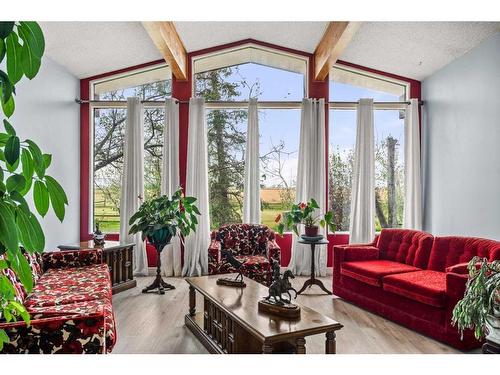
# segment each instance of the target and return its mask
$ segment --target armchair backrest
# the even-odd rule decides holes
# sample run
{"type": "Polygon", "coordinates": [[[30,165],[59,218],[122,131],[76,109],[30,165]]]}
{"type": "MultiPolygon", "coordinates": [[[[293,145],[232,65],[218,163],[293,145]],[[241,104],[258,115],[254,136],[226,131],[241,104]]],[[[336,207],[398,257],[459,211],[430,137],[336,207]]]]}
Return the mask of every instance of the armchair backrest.
{"type": "Polygon", "coordinates": [[[430,253],[434,237],[430,234],[422,231],[403,229],[382,229],[381,233],[378,240],[377,246],[380,252],[380,258],[399,262],[425,269],[427,268],[430,253]]]}
{"type": "Polygon", "coordinates": [[[491,261],[496,260],[500,260],[500,242],[492,240],[480,238],[468,237],[449,236],[445,237],[435,237],[430,256],[428,269],[444,272],[446,268],[457,264],[469,262],[475,256],[484,257],[491,261]]]}
{"type": "Polygon", "coordinates": [[[268,243],[269,240],[274,240],[275,236],[274,232],[264,225],[248,224],[232,224],[220,227],[215,233],[215,239],[219,241],[221,245],[221,250],[226,249],[230,250],[235,255],[266,255],[268,243]]]}

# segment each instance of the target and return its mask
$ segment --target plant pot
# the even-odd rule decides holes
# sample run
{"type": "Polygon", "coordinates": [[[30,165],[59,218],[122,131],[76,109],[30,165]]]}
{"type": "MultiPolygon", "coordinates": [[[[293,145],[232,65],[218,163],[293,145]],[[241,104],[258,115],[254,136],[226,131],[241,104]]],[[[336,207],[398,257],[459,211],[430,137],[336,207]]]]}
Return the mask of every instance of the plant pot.
{"type": "Polygon", "coordinates": [[[489,314],[486,318],[486,327],[487,335],[486,337],[488,340],[500,345],[500,317],[499,317],[489,314]]]}
{"type": "Polygon", "coordinates": [[[307,226],[306,224],[305,229],[305,235],[309,237],[314,237],[318,235],[319,227],[317,226],[307,226]]]}

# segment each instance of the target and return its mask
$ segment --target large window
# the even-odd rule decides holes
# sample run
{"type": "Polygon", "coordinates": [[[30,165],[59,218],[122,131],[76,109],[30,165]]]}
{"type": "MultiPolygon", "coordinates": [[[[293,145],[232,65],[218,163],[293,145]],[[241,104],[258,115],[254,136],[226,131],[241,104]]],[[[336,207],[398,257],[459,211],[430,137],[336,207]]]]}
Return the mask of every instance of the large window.
{"type": "MultiPolygon", "coordinates": [[[[374,110],[375,158],[375,177],[376,229],[401,227],[403,217],[404,185],[404,111],[381,106],[374,110]]],[[[329,125],[329,207],[333,210],[337,231],[349,231],[350,206],[354,150],[356,139],[356,110],[352,108],[330,108],[329,125]]],[[[406,100],[406,86],[400,83],[384,80],[372,76],[338,68],[333,70],[330,86],[330,101],[357,101],[361,98],[372,98],[377,102],[396,102],[406,100]]]]}
{"type": "MultiPolygon", "coordinates": [[[[207,114],[209,165],[209,188],[211,223],[212,229],[228,223],[237,223],[242,221],[244,162],[247,122],[247,107],[233,102],[246,101],[250,98],[257,98],[259,102],[270,101],[276,102],[299,101],[305,96],[305,82],[306,60],[252,48],[243,48],[203,58],[194,62],[194,92],[196,96],[203,97],[207,100],[207,114]],[[223,108],[210,105],[214,102],[223,102],[223,108]]],[[[262,223],[274,228],[276,214],[286,209],[295,197],[295,192],[300,122],[300,111],[296,109],[268,108],[259,105],[261,196],[262,223]]]]}
{"type": "MultiPolygon", "coordinates": [[[[171,80],[165,67],[161,67],[97,82],[93,86],[93,96],[95,100],[114,101],[114,104],[96,105],[92,107],[92,116],[94,129],[93,150],[94,159],[93,166],[93,220],[100,222],[102,230],[106,232],[118,232],[120,225],[119,219],[120,215],[119,209],[123,170],[124,132],[126,117],[126,108],[122,102],[128,97],[138,97],[143,100],[160,100],[171,96],[171,80]]],[[[164,113],[163,107],[146,107],[144,111],[144,176],[145,198],[152,198],[160,193],[160,176],[163,141],[164,113]]]]}

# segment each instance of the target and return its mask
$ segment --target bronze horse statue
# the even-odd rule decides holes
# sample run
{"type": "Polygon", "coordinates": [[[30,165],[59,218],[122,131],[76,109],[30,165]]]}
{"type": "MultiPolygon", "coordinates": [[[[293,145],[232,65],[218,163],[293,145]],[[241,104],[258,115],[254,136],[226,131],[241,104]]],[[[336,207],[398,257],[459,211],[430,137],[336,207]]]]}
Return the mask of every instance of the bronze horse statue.
{"type": "Polygon", "coordinates": [[[269,288],[269,295],[263,298],[270,302],[271,297],[276,305],[282,305],[291,303],[292,296],[289,291],[291,290],[295,292],[295,298],[297,298],[297,291],[293,288],[289,279],[295,278],[293,274],[290,270],[286,270],[283,275],[283,277],[279,277],[279,270],[278,275],[273,282],[269,288]],[[283,298],[283,294],[288,294],[288,299],[283,298]]]}

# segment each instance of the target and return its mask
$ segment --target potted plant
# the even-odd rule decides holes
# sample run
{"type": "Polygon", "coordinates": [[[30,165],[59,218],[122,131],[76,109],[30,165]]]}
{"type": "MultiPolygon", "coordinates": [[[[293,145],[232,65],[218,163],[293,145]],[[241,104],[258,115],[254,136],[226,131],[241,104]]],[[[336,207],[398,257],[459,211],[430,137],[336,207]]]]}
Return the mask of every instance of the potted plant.
{"type": "Polygon", "coordinates": [[[135,234],[141,232],[143,241],[146,239],[154,246],[157,252],[157,268],[156,277],[153,283],[149,286],[143,289],[142,293],[146,293],[151,290],[158,289],[159,294],[164,294],[164,289],[175,289],[175,287],[165,282],[161,276],[161,263],[160,256],[161,252],[174,236],[179,235],[186,236],[192,231],[194,232],[198,223],[196,216],[201,214],[195,204],[196,198],[183,196],[182,189],[178,189],[170,199],[165,195],[143,202],[139,209],[129,220],[130,227],[129,234],[135,234]]]}
{"type": "Polygon", "coordinates": [[[486,258],[480,258],[476,256],[468,264],[469,277],[463,299],[458,302],[453,311],[452,318],[452,323],[457,326],[462,335],[465,329],[473,329],[475,337],[479,339],[483,338],[486,334],[487,339],[500,344],[500,261],[494,261],[490,263],[486,258]]]}
{"type": "Polygon", "coordinates": [[[318,235],[318,229],[319,231],[318,223],[322,228],[327,226],[330,231],[335,232],[335,226],[333,222],[333,212],[329,211],[322,215],[316,211],[320,209],[318,204],[313,198],[309,202],[305,203],[294,204],[289,211],[283,214],[279,214],[274,221],[278,223],[277,232],[282,236],[285,228],[292,228],[295,234],[299,235],[298,225],[304,225],[305,236],[314,237],[318,235]]]}

